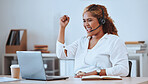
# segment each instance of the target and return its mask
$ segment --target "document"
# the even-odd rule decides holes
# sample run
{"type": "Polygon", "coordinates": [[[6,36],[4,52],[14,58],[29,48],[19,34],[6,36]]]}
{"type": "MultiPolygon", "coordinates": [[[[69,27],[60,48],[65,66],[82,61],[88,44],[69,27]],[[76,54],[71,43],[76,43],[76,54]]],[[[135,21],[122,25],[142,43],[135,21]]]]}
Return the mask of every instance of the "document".
{"type": "Polygon", "coordinates": [[[84,76],[80,79],[83,80],[121,80],[123,79],[119,76],[103,76],[95,75],[91,75],[89,76],[84,76]]]}
{"type": "Polygon", "coordinates": [[[10,78],[8,77],[0,77],[0,82],[4,82],[17,81],[21,79],[10,78]]]}

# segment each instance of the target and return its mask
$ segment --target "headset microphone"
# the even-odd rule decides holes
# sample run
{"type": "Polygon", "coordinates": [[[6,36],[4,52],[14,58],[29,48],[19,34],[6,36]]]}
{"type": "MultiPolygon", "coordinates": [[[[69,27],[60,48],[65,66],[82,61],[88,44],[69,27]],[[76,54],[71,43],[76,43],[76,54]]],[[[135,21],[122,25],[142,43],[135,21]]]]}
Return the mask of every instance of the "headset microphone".
{"type": "MultiPolygon", "coordinates": [[[[105,24],[104,13],[104,11],[102,7],[99,8],[101,8],[103,17],[98,19],[98,21],[100,25],[96,28],[90,31],[91,32],[97,30],[101,25],[105,24]]],[[[91,6],[89,10],[92,8],[91,6]]]]}
{"type": "Polygon", "coordinates": [[[94,31],[100,27],[101,25],[101,23],[98,27],[90,31],[90,32],[94,31]]]}

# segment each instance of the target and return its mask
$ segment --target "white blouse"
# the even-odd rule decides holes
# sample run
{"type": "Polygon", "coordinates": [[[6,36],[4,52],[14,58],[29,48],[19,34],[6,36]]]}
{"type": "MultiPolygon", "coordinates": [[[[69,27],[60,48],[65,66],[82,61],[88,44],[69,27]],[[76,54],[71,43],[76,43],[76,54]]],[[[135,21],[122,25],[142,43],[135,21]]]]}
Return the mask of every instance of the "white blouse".
{"type": "Polygon", "coordinates": [[[85,36],[80,39],[79,39],[71,44],[67,46],[63,44],[58,41],[57,40],[56,51],[57,57],[60,58],[72,57],[75,58],[75,67],[74,72],[75,74],[79,72],[79,71],[88,72],[89,72],[100,69],[106,69],[106,74],[109,76],[127,76],[129,71],[128,58],[128,53],[126,47],[124,43],[118,36],[110,34],[105,34],[97,43],[92,49],[88,49],[89,42],[89,38],[88,38],[85,36]],[[67,51],[67,56],[65,55],[64,50],[65,48],[67,51]]]}

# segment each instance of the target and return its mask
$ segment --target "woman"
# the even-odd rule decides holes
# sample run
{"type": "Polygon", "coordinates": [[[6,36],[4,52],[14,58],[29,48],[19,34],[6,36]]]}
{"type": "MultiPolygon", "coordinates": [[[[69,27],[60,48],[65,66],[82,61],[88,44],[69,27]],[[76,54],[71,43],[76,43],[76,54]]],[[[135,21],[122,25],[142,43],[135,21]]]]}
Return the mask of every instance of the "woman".
{"type": "Polygon", "coordinates": [[[85,36],[69,45],[68,46],[64,45],[65,41],[64,34],[65,36],[65,29],[68,23],[70,18],[66,15],[60,18],[60,27],[58,39],[57,43],[57,47],[56,51],[58,58],[74,57],[75,59],[75,71],[74,69],[76,76],[74,77],[78,78],[81,77],[85,75],[95,75],[106,76],[104,75],[111,76],[127,76],[129,71],[128,58],[127,54],[128,54],[126,47],[123,41],[118,37],[117,30],[113,23],[112,19],[108,16],[107,10],[104,6],[100,5],[92,4],[85,8],[83,14],[83,25],[87,32],[87,36],[85,36]]]}

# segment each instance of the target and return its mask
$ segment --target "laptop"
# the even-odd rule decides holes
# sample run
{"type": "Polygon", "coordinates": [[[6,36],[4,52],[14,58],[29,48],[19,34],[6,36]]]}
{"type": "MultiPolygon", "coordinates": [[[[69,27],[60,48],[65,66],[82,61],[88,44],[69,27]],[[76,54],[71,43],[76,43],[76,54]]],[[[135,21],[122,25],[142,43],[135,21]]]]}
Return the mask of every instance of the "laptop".
{"type": "Polygon", "coordinates": [[[18,62],[20,67],[20,70],[22,78],[23,79],[39,80],[55,80],[66,79],[69,77],[61,76],[47,76],[45,72],[45,69],[43,63],[42,55],[40,51],[19,51],[15,52],[17,53],[18,62]]]}

